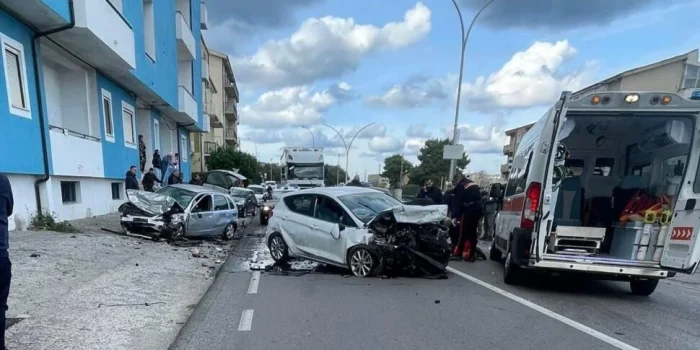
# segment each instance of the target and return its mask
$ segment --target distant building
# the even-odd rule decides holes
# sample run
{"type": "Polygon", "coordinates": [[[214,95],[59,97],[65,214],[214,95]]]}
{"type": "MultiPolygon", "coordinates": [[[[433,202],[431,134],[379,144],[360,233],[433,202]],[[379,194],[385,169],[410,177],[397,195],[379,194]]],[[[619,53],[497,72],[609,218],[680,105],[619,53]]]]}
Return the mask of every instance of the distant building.
{"type": "Polygon", "coordinates": [[[379,174],[371,174],[369,175],[368,176],[368,181],[371,185],[373,187],[389,188],[390,187],[390,183],[388,178],[384,177],[379,174]]]}
{"type": "Polygon", "coordinates": [[[531,123],[520,127],[508,130],[504,133],[509,137],[509,143],[503,146],[503,153],[507,158],[507,163],[501,165],[500,173],[503,179],[507,178],[512,165],[514,154],[522,138],[529,130],[535,123],[531,123]]]}

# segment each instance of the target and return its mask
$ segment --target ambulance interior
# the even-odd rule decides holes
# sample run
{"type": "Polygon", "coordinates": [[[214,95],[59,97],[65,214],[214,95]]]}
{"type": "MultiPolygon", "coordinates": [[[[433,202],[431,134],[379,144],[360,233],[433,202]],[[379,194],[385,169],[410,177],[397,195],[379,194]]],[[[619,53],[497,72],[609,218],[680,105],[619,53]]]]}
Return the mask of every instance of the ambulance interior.
{"type": "Polygon", "coordinates": [[[690,151],[693,121],[690,117],[661,115],[653,116],[614,115],[598,116],[567,114],[558,137],[560,146],[554,183],[559,182],[559,189],[553,197],[555,201],[554,220],[547,243],[547,253],[586,257],[626,264],[659,265],[673,208],[686,167],[690,151]]]}

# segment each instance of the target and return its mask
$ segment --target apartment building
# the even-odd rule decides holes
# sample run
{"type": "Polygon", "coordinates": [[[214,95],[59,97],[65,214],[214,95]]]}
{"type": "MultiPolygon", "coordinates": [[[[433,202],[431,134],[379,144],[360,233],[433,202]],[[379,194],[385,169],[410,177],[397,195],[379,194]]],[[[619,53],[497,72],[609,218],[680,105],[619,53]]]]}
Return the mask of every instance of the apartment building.
{"type": "Polygon", "coordinates": [[[500,172],[503,179],[507,179],[510,170],[512,165],[514,154],[522,138],[529,129],[535,124],[533,123],[505,131],[505,135],[509,137],[509,143],[503,146],[503,153],[507,158],[507,163],[501,165],[500,172]]]}
{"type": "Polygon", "coordinates": [[[129,166],[140,166],[139,137],[146,147],[145,171],[150,167],[153,151],[180,153],[180,167],[188,182],[191,162],[189,134],[206,130],[208,119],[202,117],[201,30],[207,28],[206,2],[199,0],[0,0],[0,46],[3,52],[0,73],[0,171],[9,175],[15,198],[15,213],[10,220],[10,229],[26,227],[30,217],[40,210],[52,213],[62,220],[75,219],[114,212],[125,199],[124,178],[129,166]]]}
{"type": "Polygon", "coordinates": [[[372,187],[389,188],[390,186],[390,182],[388,178],[384,177],[380,174],[371,174],[367,176],[367,180],[370,184],[372,187]]]}
{"type": "Polygon", "coordinates": [[[191,136],[193,153],[192,158],[192,172],[203,172],[208,171],[206,161],[210,153],[220,147],[239,147],[238,129],[239,121],[237,110],[237,105],[239,101],[239,94],[230,61],[227,55],[210,48],[202,41],[203,64],[202,68],[204,99],[204,114],[209,120],[210,130],[204,134],[192,133],[191,136]]]}

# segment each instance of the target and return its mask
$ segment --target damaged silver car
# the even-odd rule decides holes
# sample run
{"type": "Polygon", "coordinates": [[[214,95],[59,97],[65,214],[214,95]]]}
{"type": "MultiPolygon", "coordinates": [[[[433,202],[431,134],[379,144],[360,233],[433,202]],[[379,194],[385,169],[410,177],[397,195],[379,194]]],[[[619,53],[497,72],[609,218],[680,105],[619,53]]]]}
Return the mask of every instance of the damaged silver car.
{"type": "Polygon", "coordinates": [[[183,237],[197,238],[214,237],[221,237],[225,239],[232,239],[238,227],[238,210],[232,198],[226,194],[195,185],[178,184],[164,187],[155,192],[128,190],[127,195],[128,201],[121,205],[118,209],[121,214],[121,226],[127,232],[151,236],[155,239],[162,238],[173,240],[183,237]]]}
{"type": "Polygon", "coordinates": [[[404,205],[392,197],[369,188],[344,186],[313,189],[290,193],[282,197],[270,214],[266,235],[266,241],[272,257],[277,263],[284,263],[290,259],[301,258],[347,268],[356,276],[393,275],[432,277],[443,277],[450,257],[450,246],[447,229],[442,223],[446,216],[447,209],[446,205],[414,206],[404,205]]]}

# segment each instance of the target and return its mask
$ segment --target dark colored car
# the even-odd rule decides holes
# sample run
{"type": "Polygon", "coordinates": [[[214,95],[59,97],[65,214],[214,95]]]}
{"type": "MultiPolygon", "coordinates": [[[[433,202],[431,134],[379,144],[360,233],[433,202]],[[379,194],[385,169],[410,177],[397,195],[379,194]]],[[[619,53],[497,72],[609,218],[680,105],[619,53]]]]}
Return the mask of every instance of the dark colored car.
{"type": "Polygon", "coordinates": [[[231,188],[229,192],[235,203],[238,209],[238,213],[239,217],[244,217],[247,215],[257,216],[258,210],[258,205],[257,200],[253,191],[243,188],[237,188],[233,187],[235,188],[231,188]]]}

